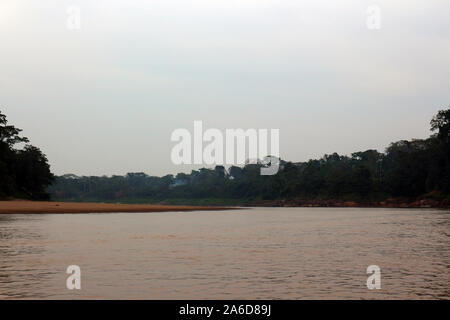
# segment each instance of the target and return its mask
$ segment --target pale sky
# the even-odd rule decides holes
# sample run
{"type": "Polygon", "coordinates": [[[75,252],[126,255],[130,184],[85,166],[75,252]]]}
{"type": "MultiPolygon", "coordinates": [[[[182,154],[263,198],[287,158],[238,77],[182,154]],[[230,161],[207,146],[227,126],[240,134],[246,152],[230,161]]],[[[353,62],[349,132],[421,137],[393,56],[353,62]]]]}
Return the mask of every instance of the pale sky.
{"type": "Polygon", "coordinates": [[[0,0],[0,107],[11,123],[23,129],[23,133],[48,156],[52,171],[57,174],[108,175],[142,171],[154,176],[189,171],[193,167],[172,165],[169,154],[175,143],[170,141],[171,132],[179,127],[193,130],[193,120],[202,120],[205,128],[276,128],[280,129],[280,155],[285,160],[303,161],[334,152],[344,154],[371,149],[382,151],[391,142],[403,139],[426,138],[429,134],[429,120],[438,110],[450,105],[450,1],[414,0],[357,1],[229,0],[94,1],[0,0]],[[378,31],[366,28],[367,8],[376,4],[381,10],[381,27],[378,31]],[[72,5],[81,9],[81,28],[75,31],[67,27],[68,9],[72,5]]]}

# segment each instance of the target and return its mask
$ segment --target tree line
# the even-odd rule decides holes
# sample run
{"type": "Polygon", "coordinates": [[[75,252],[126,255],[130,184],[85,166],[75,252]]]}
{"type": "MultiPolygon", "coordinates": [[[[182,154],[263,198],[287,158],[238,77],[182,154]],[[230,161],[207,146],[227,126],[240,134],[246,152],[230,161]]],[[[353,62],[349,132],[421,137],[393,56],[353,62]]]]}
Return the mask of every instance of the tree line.
{"type": "Polygon", "coordinates": [[[426,195],[442,199],[449,198],[450,191],[450,108],[438,112],[431,121],[432,135],[426,139],[401,140],[390,144],[383,153],[373,150],[356,152],[348,156],[335,153],[304,162],[291,162],[280,160],[280,171],[274,176],[260,176],[261,163],[248,164],[243,167],[233,166],[227,169],[220,165],[212,169],[205,168],[194,170],[189,174],[182,173],[160,177],[150,176],[144,173],[129,173],[124,176],[113,176],[109,177],[64,175],[58,177],[48,190],[54,200],[75,201],[139,202],[197,203],[228,204],[254,203],[259,201],[283,199],[291,200],[300,199],[330,199],[354,201],[378,201],[392,197],[400,197],[415,198],[426,195]]]}
{"type": "Polygon", "coordinates": [[[28,138],[19,136],[22,130],[12,125],[8,125],[7,117],[0,111],[0,199],[20,198],[23,199],[44,200],[50,198],[47,188],[53,181],[54,177],[50,170],[47,158],[40,149],[28,143],[28,138]],[[23,146],[19,149],[17,146],[23,146]]]}

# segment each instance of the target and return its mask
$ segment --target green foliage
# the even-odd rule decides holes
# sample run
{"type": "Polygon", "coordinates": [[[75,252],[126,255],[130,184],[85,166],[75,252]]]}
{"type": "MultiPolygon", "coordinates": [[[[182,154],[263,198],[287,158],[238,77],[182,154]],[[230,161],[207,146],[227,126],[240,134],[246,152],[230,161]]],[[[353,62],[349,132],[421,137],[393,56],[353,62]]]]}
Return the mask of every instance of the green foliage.
{"type": "Polygon", "coordinates": [[[141,173],[130,173],[125,176],[101,177],[78,177],[73,175],[59,176],[49,190],[55,200],[78,201],[134,202],[182,204],[230,204],[241,205],[263,200],[298,199],[302,200],[323,199],[366,201],[382,200],[391,197],[415,197],[429,193],[434,197],[440,194],[444,198],[450,196],[450,167],[448,141],[450,110],[440,111],[431,123],[432,129],[440,132],[424,140],[400,141],[392,143],[383,154],[374,150],[353,153],[350,157],[333,153],[320,159],[297,163],[280,161],[280,170],[275,176],[260,176],[261,164],[248,164],[242,168],[233,166],[227,170],[222,166],[217,166],[213,169],[204,168],[189,174],[180,173],[175,176],[154,177],[141,173]]]}
{"type": "Polygon", "coordinates": [[[440,110],[433,118],[430,123],[432,132],[433,131],[438,131],[438,138],[446,144],[450,144],[450,108],[449,108],[445,110],[440,110]]]}
{"type": "Polygon", "coordinates": [[[15,149],[15,145],[21,143],[27,143],[28,139],[19,135],[22,130],[7,124],[6,116],[0,112],[0,199],[10,197],[34,199],[48,199],[49,195],[46,191],[47,186],[50,185],[54,178],[50,171],[47,159],[43,153],[37,148],[31,145],[25,145],[23,149],[15,149]]]}

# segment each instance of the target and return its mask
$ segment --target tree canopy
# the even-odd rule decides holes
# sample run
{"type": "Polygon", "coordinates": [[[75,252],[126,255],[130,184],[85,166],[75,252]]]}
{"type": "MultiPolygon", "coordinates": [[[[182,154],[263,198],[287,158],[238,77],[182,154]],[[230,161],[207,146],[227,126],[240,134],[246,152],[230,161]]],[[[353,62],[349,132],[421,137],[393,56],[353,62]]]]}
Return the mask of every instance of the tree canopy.
{"type": "Polygon", "coordinates": [[[53,181],[54,177],[50,170],[47,158],[37,147],[27,144],[30,141],[25,137],[20,136],[21,130],[12,125],[8,125],[7,117],[0,111],[0,199],[11,198],[22,198],[39,200],[44,199],[49,199],[49,195],[46,189],[53,181]],[[19,144],[25,144],[21,149],[15,147],[19,144]]]}
{"type": "Polygon", "coordinates": [[[49,190],[54,198],[58,200],[87,201],[138,202],[206,203],[240,203],[261,200],[290,199],[338,199],[354,201],[365,201],[380,200],[392,197],[407,197],[412,198],[428,194],[444,198],[450,196],[450,166],[449,137],[450,109],[440,111],[431,121],[431,130],[438,132],[425,139],[401,140],[390,144],[383,153],[373,150],[355,152],[349,156],[335,153],[324,156],[320,159],[310,160],[306,162],[295,162],[280,161],[280,171],[274,176],[261,176],[259,170],[262,164],[248,164],[243,167],[233,166],[227,169],[220,165],[212,169],[205,168],[194,170],[189,174],[182,173],[160,177],[149,176],[143,173],[130,173],[125,176],[99,177],[81,177],[70,175],[58,177],[49,190]]]}

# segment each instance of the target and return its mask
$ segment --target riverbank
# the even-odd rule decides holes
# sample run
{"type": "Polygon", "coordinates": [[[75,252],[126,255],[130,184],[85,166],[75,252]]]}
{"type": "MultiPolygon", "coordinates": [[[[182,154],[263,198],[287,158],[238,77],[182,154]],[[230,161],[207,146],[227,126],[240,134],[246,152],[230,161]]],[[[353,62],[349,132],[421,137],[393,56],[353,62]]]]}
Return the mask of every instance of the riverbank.
{"type": "MultiPolygon", "coordinates": [[[[218,206],[218,201],[215,206],[212,198],[211,202],[205,205],[182,205],[181,201],[176,204],[127,204],[111,203],[87,202],[36,201],[18,200],[0,201],[0,214],[25,214],[80,213],[103,213],[126,212],[148,212],[193,211],[232,210],[238,208],[231,205],[222,205],[218,206]]],[[[235,204],[241,207],[345,207],[378,208],[450,208],[450,201],[446,200],[428,199],[412,199],[390,198],[383,201],[362,202],[335,200],[294,200],[290,199],[250,201],[250,202],[235,204]]]]}
{"type": "Polygon", "coordinates": [[[248,207],[349,207],[372,208],[443,208],[447,209],[450,208],[450,197],[440,197],[431,195],[427,197],[409,198],[401,197],[376,200],[368,200],[364,201],[335,199],[276,199],[272,200],[252,199],[217,199],[213,198],[201,199],[168,199],[158,204],[167,205],[193,205],[208,206],[212,205],[248,207]]]}
{"type": "Polygon", "coordinates": [[[155,212],[178,211],[195,211],[226,210],[236,209],[230,207],[202,206],[163,205],[147,204],[127,204],[105,203],[94,203],[62,202],[40,201],[14,200],[9,201],[0,201],[0,214],[36,214],[59,213],[102,213],[125,212],[155,212]]]}
{"type": "Polygon", "coordinates": [[[435,199],[427,198],[419,199],[397,198],[389,198],[382,201],[368,201],[364,202],[350,201],[327,199],[329,200],[320,199],[308,200],[292,200],[284,199],[278,200],[260,201],[253,204],[253,206],[272,207],[350,207],[373,208],[381,207],[382,208],[450,208],[450,201],[447,199],[435,199]]]}

